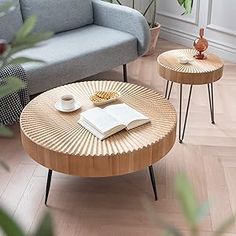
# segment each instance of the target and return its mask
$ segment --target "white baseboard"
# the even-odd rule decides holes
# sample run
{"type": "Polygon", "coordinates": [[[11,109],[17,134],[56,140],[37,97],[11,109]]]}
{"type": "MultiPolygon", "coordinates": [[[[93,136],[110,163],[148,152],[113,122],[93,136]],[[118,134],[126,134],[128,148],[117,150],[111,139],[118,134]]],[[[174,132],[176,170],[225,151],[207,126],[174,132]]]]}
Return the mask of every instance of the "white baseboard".
{"type": "MultiPolygon", "coordinates": [[[[188,47],[192,47],[193,43],[194,40],[196,36],[193,35],[182,31],[162,26],[161,30],[160,37],[169,41],[172,42],[188,47]]],[[[223,59],[229,61],[236,63],[236,49],[213,40],[209,39],[209,51],[218,55],[223,59]]]]}

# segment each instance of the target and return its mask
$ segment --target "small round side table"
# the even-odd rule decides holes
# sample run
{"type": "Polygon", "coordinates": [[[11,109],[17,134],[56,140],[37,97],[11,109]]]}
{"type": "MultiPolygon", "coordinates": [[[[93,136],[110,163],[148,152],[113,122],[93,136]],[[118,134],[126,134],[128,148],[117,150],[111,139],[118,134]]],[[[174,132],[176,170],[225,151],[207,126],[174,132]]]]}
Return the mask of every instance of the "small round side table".
{"type": "Polygon", "coordinates": [[[214,102],[213,87],[213,83],[221,78],[223,74],[223,70],[224,64],[222,60],[217,56],[213,54],[207,54],[207,58],[204,60],[198,60],[193,57],[197,52],[193,49],[176,49],[178,50],[173,50],[163,53],[157,58],[159,73],[160,76],[167,80],[165,93],[165,97],[169,100],[174,82],[180,84],[180,103],[179,116],[179,142],[182,143],[184,138],[185,131],[187,122],[188,114],[190,104],[193,85],[201,85],[206,84],[208,89],[210,111],[212,124],[215,124],[214,113],[214,102]],[[183,131],[181,127],[182,125],[182,89],[184,84],[190,86],[188,99],[185,116],[183,127],[183,131]],[[178,58],[181,57],[185,57],[194,59],[190,63],[184,64],[180,64],[178,58]]]}

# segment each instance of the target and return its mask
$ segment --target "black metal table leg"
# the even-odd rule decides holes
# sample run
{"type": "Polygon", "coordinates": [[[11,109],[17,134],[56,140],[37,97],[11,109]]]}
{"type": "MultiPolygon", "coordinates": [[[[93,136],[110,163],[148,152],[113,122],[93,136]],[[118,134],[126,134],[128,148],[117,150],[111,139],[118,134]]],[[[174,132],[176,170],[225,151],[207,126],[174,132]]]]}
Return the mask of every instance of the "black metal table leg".
{"type": "Polygon", "coordinates": [[[173,81],[172,81],[170,86],[169,93],[168,92],[167,100],[171,99],[170,98],[170,97],[172,90],[173,85],[173,81]]]}
{"type": "Polygon", "coordinates": [[[127,82],[127,66],[125,63],[123,66],[123,76],[124,82],[127,82]]]}
{"type": "Polygon", "coordinates": [[[193,85],[190,85],[189,95],[187,105],[185,116],[183,131],[182,130],[181,125],[182,127],[182,84],[180,84],[180,102],[179,119],[179,143],[182,143],[184,138],[186,127],[188,115],[190,105],[192,90],[193,85]]]}
{"type": "Polygon", "coordinates": [[[166,83],[165,96],[163,97],[167,98],[168,91],[169,85],[169,80],[167,80],[166,83]]]}
{"type": "Polygon", "coordinates": [[[180,84],[180,94],[179,109],[179,142],[182,143],[181,138],[181,131],[182,117],[182,84],[180,84]]]}
{"type": "Polygon", "coordinates": [[[214,103],[213,88],[213,83],[209,83],[211,84],[207,84],[208,88],[209,102],[210,109],[211,119],[212,124],[215,124],[214,115],[214,103]]]}
{"type": "Polygon", "coordinates": [[[165,92],[165,99],[166,97],[168,101],[170,98],[170,97],[172,90],[173,85],[173,81],[171,81],[170,87],[169,89],[169,83],[170,81],[167,80],[165,92]]]}
{"type": "Polygon", "coordinates": [[[51,183],[52,171],[50,168],[48,171],[47,181],[46,188],[45,203],[46,206],[47,204],[47,203],[50,187],[51,183]]]}
{"type": "MultiPolygon", "coordinates": [[[[182,131],[182,96],[183,84],[180,84],[180,95],[179,114],[179,143],[182,143],[185,135],[185,132],[187,123],[188,115],[190,104],[192,92],[192,89],[193,85],[190,85],[189,94],[186,110],[184,122],[182,131]]],[[[211,120],[212,124],[215,124],[214,105],[214,98],[213,83],[209,83],[211,84],[207,84],[208,88],[209,101],[211,120]]],[[[172,80],[170,85],[170,81],[167,80],[165,92],[165,97],[168,101],[170,98],[170,97],[172,90],[173,85],[173,81],[172,80]]]]}
{"type": "Polygon", "coordinates": [[[157,190],[155,178],[153,167],[152,165],[150,166],[149,167],[149,172],[151,180],[153,190],[155,198],[155,201],[159,200],[158,199],[157,194],[157,190]]]}

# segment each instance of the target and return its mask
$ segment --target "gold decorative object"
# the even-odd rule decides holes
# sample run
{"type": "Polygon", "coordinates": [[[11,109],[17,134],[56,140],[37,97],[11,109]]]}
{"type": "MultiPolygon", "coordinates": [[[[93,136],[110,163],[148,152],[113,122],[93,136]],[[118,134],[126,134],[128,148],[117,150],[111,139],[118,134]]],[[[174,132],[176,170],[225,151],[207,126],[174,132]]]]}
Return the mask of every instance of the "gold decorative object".
{"type": "Polygon", "coordinates": [[[95,105],[102,105],[115,101],[120,97],[120,93],[119,93],[115,91],[99,91],[97,92],[93,95],[90,97],[90,99],[95,105]]]}
{"type": "Polygon", "coordinates": [[[201,28],[199,33],[199,37],[198,38],[194,40],[194,44],[193,44],[195,49],[198,51],[198,54],[194,55],[195,58],[201,60],[205,59],[207,57],[202,53],[207,50],[208,46],[208,41],[203,37],[204,35],[204,28],[201,28]]]}
{"type": "Polygon", "coordinates": [[[56,88],[43,93],[32,100],[23,110],[20,121],[22,143],[25,150],[35,161],[52,170],[73,175],[92,177],[99,176],[114,176],[129,173],[140,170],[151,165],[164,157],[170,150],[175,143],[176,135],[176,113],[174,107],[160,94],[147,88],[132,84],[113,81],[86,81],[67,85],[56,88]],[[110,137],[105,140],[101,141],[77,123],[80,117],[80,113],[85,111],[94,107],[90,99],[91,94],[97,93],[95,91],[116,91],[121,94],[120,100],[130,106],[136,109],[150,118],[151,123],[136,128],[129,131],[124,130],[110,137]],[[54,105],[63,94],[72,94],[77,102],[79,100],[82,106],[81,109],[72,113],[59,113],[55,110],[54,105]]]}

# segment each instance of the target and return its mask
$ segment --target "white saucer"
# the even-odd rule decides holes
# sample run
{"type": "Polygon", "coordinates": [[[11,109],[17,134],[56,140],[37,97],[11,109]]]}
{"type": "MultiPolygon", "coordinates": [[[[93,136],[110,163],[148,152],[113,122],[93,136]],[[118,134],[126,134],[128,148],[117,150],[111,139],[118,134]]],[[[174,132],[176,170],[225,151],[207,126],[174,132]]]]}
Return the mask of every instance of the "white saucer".
{"type": "Polygon", "coordinates": [[[70,109],[66,109],[62,108],[61,103],[61,101],[57,101],[55,104],[55,107],[58,111],[67,113],[72,112],[78,110],[81,106],[82,105],[78,102],[75,102],[74,108],[70,109]]]}
{"type": "Polygon", "coordinates": [[[194,59],[193,58],[183,57],[178,57],[178,60],[180,64],[188,64],[194,61],[194,59]]]}

